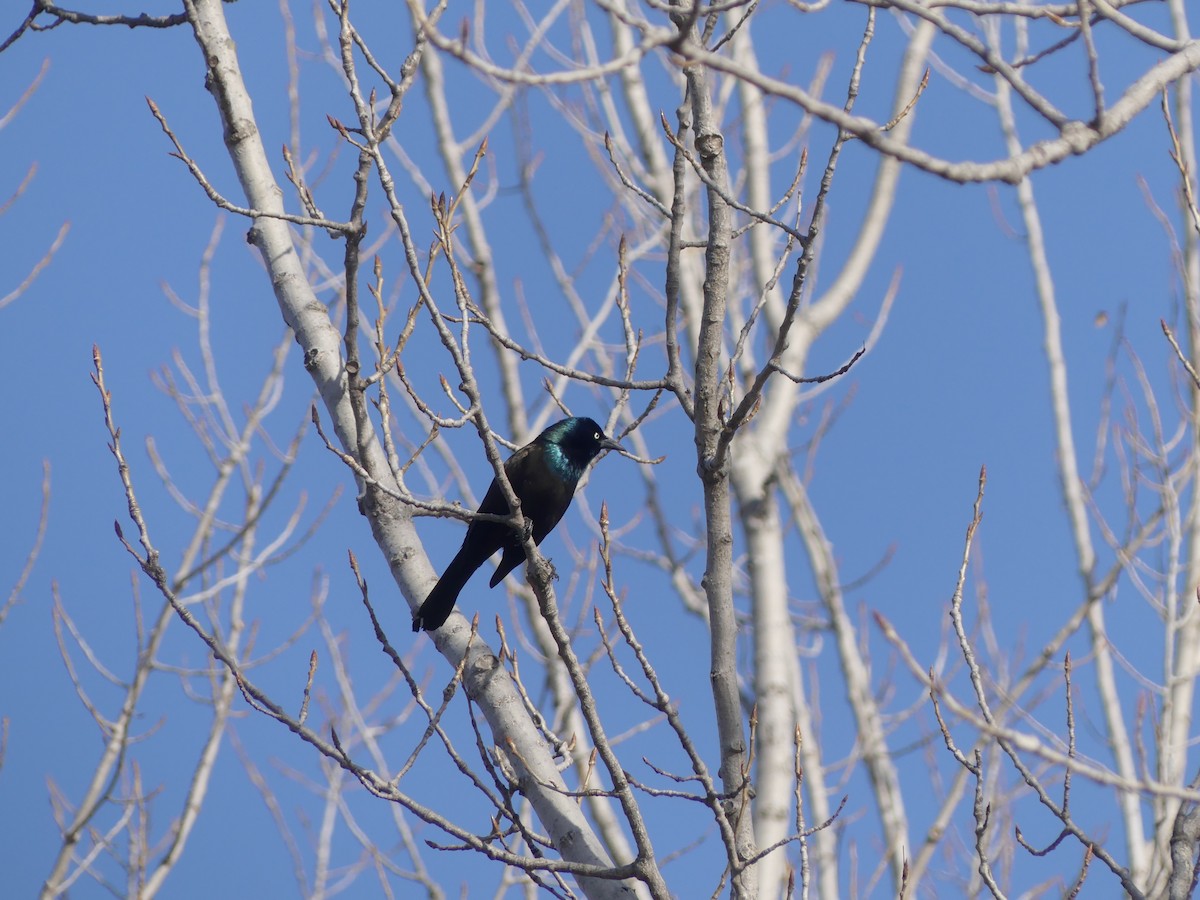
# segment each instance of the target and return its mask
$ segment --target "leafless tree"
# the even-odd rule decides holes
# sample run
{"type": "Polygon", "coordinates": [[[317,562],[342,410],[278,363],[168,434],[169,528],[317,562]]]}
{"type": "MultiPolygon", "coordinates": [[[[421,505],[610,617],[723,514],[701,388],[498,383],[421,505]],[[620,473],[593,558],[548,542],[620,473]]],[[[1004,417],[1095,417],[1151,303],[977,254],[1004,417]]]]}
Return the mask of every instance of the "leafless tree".
{"type": "Polygon", "coordinates": [[[329,895],[370,870],[387,893],[400,881],[444,897],[459,879],[449,849],[496,861],[496,888],[596,897],[670,897],[673,860],[693,837],[720,841],[720,853],[698,862],[712,892],[744,897],[1008,893],[1021,866],[1049,853],[1065,859],[1057,888],[1071,895],[1096,881],[1134,896],[1190,896],[1196,876],[1200,790],[1188,762],[1200,639],[1200,520],[1193,480],[1200,457],[1200,246],[1191,86],[1200,58],[1183,0],[1157,4],[1100,0],[1040,5],[972,0],[683,4],[603,0],[495,10],[408,1],[402,61],[394,25],[336,0],[312,12],[319,51],[308,65],[339,85],[339,108],[313,113],[299,88],[301,63],[286,2],[288,96],[251,96],[242,68],[241,7],[196,0],[163,17],[89,14],[36,0],[3,47],[60,24],[186,29],[194,36],[238,186],[223,185],[173,112],[148,99],[169,151],[215,206],[244,221],[285,326],[261,386],[230,402],[212,351],[210,278],[221,226],[204,254],[196,299],[170,298],[196,322],[203,374],[178,358],[160,377],[216,473],[204,490],[182,485],[152,443],[139,466],[121,435],[138,413],[109,387],[98,348],[94,376],[128,510],[117,536],[156,591],[154,624],[144,628],[138,582],[131,625],[138,637],[133,680],[111,676],[60,602],[63,658],[105,744],[83,799],[55,795],[63,841],[43,891],[55,897],[83,878],[107,880],[98,858],[117,859],[133,896],[157,894],[184,850],[235,711],[248,707],[310,752],[305,785],[319,800],[321,823],[304,846],[259,752],[235,736],[239,757],[278,825],[302,894],[329,895]],[[1023,658],[999,641],[975,544],[986,502],[982,471],[958,570],[930,576],[943,606],[902,623],[856,616],[812,490],[816,456],[850,374],[882,338],[901,278],[868,300],[867,322],[848,328],[847,313],[862,297],[906,168],[959,184],[988,183],[1014,193],[1041,310],[1061,498],[1076,552],[1079,592],[1052,639],[1023,658]],[[1178,255],[1180,322],[1152,349],[1115,342],[1091,475],[1077,446],[1055,284],[1031,176],[1118,136],[1138,114],[1159,111],[1180,184],[1178,211],[1159,212],[1178,255]],[[626,448],[618,483],[640,489],[597,506],[585,491],[565,536],[572,555],[552,567],[527,538],[528,585],[509,584],[512,612],[489,626],[456,613],[431,641],[447,663],[423,676],[390,588],[367,582],[367,532],[407,606],[418,605],[437,577],[419,518],[470,519],[479,450],[501,477],[503,456],[565,411],[603,412],[626,448]],[[310,417],[327,466],[339,467],[369,528],[336,539],[352,548],[346,568],[316,579],[311,605],[276,651],[258,651],[246,630],[245,597],[265,569],[321,522],[300,500],[265,533],[263,512],[281,499],[305,426],[278,451],[266,421],[276,408],[293,339],[315,390],[310,417]],[[203,696],[210,716],[183,805],[164,834],[152,835],[131,726],[149,680],[164,676],[203,696]],[[930,83],[960,92],[1003,136],[993,158],[965,159],[915,138],[930,83]],[[671,631],[694,626],[706,634],[712,723],[681,707],[663,664],[671,631]],[[353,586],[363,606],[356,625],[391,663],[393,677],[365,689],[322,603],[330,581],[353,586]],[[847,188],[844,155],[857,144],[869,149],[870,191],[840,254],[826,254],[833,201],[847,188]],[[818,55],[790,67],[762,62],[768,35],[805,32],[854,51],[843,68],[818,55]],[[190,539],[168,547],[143,498],[154,489],[171,495],[194,526],[190,539]],[[1104,609],[1118,589],[1145,600],[1143,634],[1113,633],[1104,609]],[[253,103],[291,112],[279,181],[253,103]],[[591,190],[563,205],[545,197],[538,167],[564,164],[591,190]],[[162,635],[180,619],[209,658],[204,667],[166,660],[162,635]],[[115,715],[90,700],[75,654],[124,692],[115,715]],[[1115,88],[1101,80],[1109,57],[1132,40],[1149,61],[1115,88]],[[390,810],[387,834],[362,824],[348,798],[360,789],[390,810]],[[1139,670],[1122,645],[1149,637],[1163,647],[1162,672],[1139,670]],[[294,646],[310,660],[285,697],[274,661],[294,646]],[[938,617],[950,620],[936,659],[920,658],[911,644],[938,617]],[[1169,398],[1142,367],[1147,355],[1179,367],[1169,398]],[[830,735],[821,706],[845,704],[853,739],[830,735]],[[928,754],[923,772],[902,765],[900,740],[918,735],[928,754]],[[552,280],[555,298],[524,296],[524,269],[552,280]],[[335,831],[360,848],[354,864],[333,864],[335,831]],[[504,193],[520,198],[522,222],[493,211],[504,193]],[[1058,837],[1036,847],[1021,831],[1050,822],[1058,837]],[[873,67],[884,22],[894,67],[873,67]],[[332,127],[326,139],[300,137],[316,115],[332,127]],[[873,637],[891,646],[892,673],[870,651],[873,637]],[[1085,741],[1074,725],[1082,709],[1100,734],[1085,741]],[[816,679],[818,660],[837,668],[838,682],[816,679]],[[595,220],[583,238],[564,219],[595,220]],[[241,491],[237,519],[218,516],[241,491]],[[513,133],[500,160],[495,133],[513,133]],[[936,803],[917,825],[911,807],[936,803]],[[788,586],[808,577],[807,601],[788,586]]]}

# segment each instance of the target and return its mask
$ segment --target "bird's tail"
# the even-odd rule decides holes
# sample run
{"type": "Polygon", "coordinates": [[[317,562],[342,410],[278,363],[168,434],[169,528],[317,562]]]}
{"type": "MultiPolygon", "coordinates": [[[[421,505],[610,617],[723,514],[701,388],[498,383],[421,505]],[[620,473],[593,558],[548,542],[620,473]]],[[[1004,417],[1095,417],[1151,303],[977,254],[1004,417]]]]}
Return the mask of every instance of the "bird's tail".
{"type": "Polygon", "coordinates": [[[443,625],[453,610],[460,592],[480,563],[465,557],[466,546],[458,552],[439,580],[413,616],[413,631],[418,632],[423,629],[427,631],[435,630],[443,625]]]}

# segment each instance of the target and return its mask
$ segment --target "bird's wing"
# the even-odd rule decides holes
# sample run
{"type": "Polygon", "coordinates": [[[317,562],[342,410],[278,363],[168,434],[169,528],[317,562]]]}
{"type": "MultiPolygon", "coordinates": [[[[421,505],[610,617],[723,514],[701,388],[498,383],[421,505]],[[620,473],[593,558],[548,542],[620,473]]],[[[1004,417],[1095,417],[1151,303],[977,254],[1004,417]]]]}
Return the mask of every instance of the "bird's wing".
{"type": "MultiPolygon", "coordinates": [[[[564,478],[546,463],[544,448],[534,443],[520,448],[505,462],[505,473],[514,491],[520,499],[523,513],[533,524],[533,538],[537,544],[557,525],[571,501],[577,482],[564,478]]],[[[494,478],[477,511],[495,515],[504,515],[510,512],[499,484],[494,478]]],[[[507,533],[500,540],[504,545],[519,544],[519,536],[499,523],[473,522],[471,529],[503,530],[507,533]]]]}
{"type": "Polygon", "coordinates": [[[550,464],[544,447],[535,444],[527,447],[513,457],[506,466],[506,472],[521,502],[523,514],[532,521],[534,542],[539,544],[561,519],[572,499],[577,481],[571,478],[566,478],[550,464]]]}
{"type": "MultiPolygon", "coordinates": [[[[523,461],[528,460],[531,444],[519,449],[505,463],[505,473],[519,498],[522,492],[522,485],[527,479],[526,467],[523,461]]],[[[476,512],[494,515],[506,515],[511,512],[497,479],[493,478],[485,495],[476,512]]]]}

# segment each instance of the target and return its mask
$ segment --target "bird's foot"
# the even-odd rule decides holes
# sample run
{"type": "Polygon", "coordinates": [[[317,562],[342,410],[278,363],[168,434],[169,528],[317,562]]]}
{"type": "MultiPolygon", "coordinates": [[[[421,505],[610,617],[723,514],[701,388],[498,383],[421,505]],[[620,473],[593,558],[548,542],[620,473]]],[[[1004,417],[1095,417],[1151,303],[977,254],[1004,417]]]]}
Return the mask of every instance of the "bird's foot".
{"type": "Polygon", "coordinates": [[[552,581],[557,581],[559,577],[554,565],[550,559],[544,556],[540,556],[536,565],[536,570],[529,573],[538,580],[543,580],[548,586],[552,581]]]}

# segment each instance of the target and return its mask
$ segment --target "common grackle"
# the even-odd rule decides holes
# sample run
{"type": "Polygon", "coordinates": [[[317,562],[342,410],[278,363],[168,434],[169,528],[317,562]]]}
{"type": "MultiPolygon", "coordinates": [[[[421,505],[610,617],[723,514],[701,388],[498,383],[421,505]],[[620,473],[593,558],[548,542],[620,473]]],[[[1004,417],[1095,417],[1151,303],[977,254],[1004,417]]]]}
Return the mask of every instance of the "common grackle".
{"type": "MultiPolygon", "coordinates": [[[[523,516],[530,523],[535,544],[539,544],[560,520],[570,504],[579,481],[589,465],[602,450],[619,450],[621,445],[605,436],[600,426],[589,417],[569,417],[549,427],[530,443],[516,451],[504,464],[505,473],[520,502],[523,516]]],[[[512,527],[499,521],[472,520],[460,549],[413,617],[413,632],[434,630],[442,626],[452,611],[460,592],[474,572],[497,550],[504,550],[500,562],[489,583],[493,587],[525,560],[521,535],[512,527]]],[[[494,478],[478,510],[480,514],[504,515],[511,512],[498,483],[494,478]]]]}

